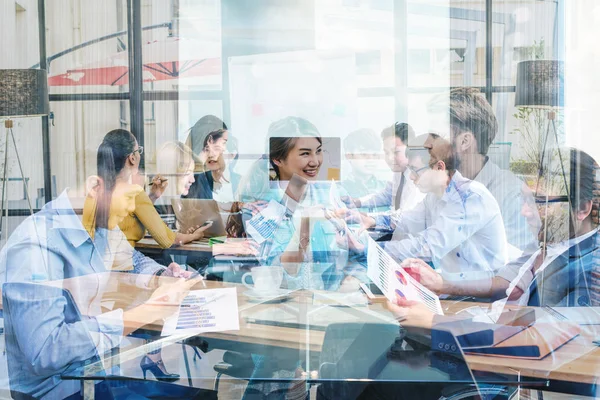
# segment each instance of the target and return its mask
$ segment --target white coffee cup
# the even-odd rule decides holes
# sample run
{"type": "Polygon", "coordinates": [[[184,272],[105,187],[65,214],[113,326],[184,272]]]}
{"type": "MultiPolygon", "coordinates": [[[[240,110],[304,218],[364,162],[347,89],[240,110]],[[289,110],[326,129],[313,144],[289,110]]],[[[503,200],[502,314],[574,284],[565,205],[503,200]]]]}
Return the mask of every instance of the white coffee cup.
{"type": "Polygon", "coordinates": [[[251,268],[251,272],[248,272],[243,275],[241,281],[247,287],[259,293],[265,294],[279,290],[283,279],[283,268],[279,266],[263,266],[251,268]],[[255,284],[251,285],[245,281],[248,276],[252,276],[253,283],[255,284]]]}

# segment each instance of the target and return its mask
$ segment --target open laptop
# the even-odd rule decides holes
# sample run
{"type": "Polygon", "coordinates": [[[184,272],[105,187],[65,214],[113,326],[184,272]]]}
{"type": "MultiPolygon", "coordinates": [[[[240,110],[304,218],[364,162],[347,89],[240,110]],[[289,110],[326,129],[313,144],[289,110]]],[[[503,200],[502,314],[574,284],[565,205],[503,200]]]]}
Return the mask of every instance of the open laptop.
{"type": "Polygon", "coordinates": [[[217,201],[210,199],[184,199],[178,198],[170,200],[178,223],[180,232],[187,232],[190,227],[201,226],[208,221],[212,221],[212,225],[204,233],[205,237],[209,237],[226,236],[225,226],[217,201]]]}

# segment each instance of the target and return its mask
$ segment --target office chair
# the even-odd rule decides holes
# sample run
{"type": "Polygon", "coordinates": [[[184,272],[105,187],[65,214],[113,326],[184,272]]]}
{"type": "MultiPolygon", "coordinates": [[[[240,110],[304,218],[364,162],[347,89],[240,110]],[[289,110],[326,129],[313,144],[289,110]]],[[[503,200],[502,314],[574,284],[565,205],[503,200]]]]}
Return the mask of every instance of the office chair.
{"type": "Polygon", "coordinates": [[[317,400],[344,398],[352,399],[359,397],[369,383],[355,382],[343,382],[347,379],[364,379],[369,377],[371,368],[381,356],[386,354],[401,336],[398,325],[386,324],[342,323],[329,325],[326,331],[319,362],[319,377],[330,382],[322,382],[317,389],[317,400]]]}

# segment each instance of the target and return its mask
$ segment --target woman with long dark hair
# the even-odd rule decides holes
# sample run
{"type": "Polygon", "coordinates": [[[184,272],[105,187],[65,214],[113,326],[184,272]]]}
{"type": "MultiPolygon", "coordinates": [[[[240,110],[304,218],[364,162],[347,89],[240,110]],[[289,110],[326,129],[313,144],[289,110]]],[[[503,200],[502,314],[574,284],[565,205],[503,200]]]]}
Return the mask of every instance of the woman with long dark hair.
{"type": "MultiPolygon", "coordinates": [[[[137,242],[143,238],[147,230],[163,249],[201,239],[204,231],[207,227],[199,228],[190,233],[173,232],[162,220],[155,208],[149,195],[142,190],[135,198],[135,210],[122,216],[119,227],[133,248],[137,242]]],[[[139,165],[143,148],[139,146],[136,139],[128,130],[116,129],[106,134],[98,150],[97,162],[99,175],[109,190],[118,182],[129,182],[137,177],[139,165]]],[[[141,366],[145,375],[147,371],[151,371],[157,379],[167,381],[178,380],[180,375],[168,372],[162,360],[161,353],[158,349],[142,359],[141,366]]],[[[103,215],[110,210],[98,210],[96,218],[91,212],[96,209],[93,204],[94,199],[87,197],[86,202],[86,210],[83,216],[84,224],[89,233],[95,231],[89,221],[95,221],[103,226],[112,214],[103,215]]],[[[152,197],[159,198],[165,187],[157,188],[162,182],[160,175],[153,183],[152,197]]],[[[121,254],[116,263],[126,263],[129,258],[126,254],[121,254]]],[[[127,264],[116,267],[121,270],[127,269],[127,264]]],[[[178,271],[174,274],[184,273],[174,266],[178,271]]],[[[193,172],[193,162],[190,155],[189,159],[192,163],[193,172]]]]}
{"type": "MultiPolygon", "coordinates": [[[[60,379],[61,374],[98,361],[98,355],[119,346],[123,337],[156,320],[169,317],[198,280],[179,280],[167,285],[162,276],[189,278],[190,274],[183,272],[174,264],[165,268],[130,247],[118,224],[135,209],[135,197],[142,191],[141,187],[121,178],[116,172],[122,161],[131,155],[114,150],[108,140],[100,146],[97,159],[98,175],[87,179],[87,198],[83,208],[84,220],[80,221],[73,208],[73,202],[66,191],[18,227],[0,253],[0,276],[4,281],[4,309],[7,333],[7,356],[10,368],[11,389],[38,398],[78,398],[80,383],[60,379]],[[131,271],[123,276],[123,284],[133,284],[143,289],[155,289],[148,301],[134,307],[107,311],[102,307],[101,300],[113,275],[107,271],[131,271]],[[71,310],[75,305],[60,287],[40,285],[40,281],[58,281],[72,278],[91,283],[70,288],[83,316],[71,310]],[[18,290],[12,291],[10,283],[19,283],[18,290]]],[[[165,397],[190,398],[197,395],[200,390],[154,382],[146,382],[142,385],[133,384],[118,389],[122,395],[136,393],[140,397],[149,392],[165,397]]],[[[111,388],[111,381],[98,384],[98,393],[111,388]]],[[[136,143],[131,151],[138,152],[136,143]]]]}

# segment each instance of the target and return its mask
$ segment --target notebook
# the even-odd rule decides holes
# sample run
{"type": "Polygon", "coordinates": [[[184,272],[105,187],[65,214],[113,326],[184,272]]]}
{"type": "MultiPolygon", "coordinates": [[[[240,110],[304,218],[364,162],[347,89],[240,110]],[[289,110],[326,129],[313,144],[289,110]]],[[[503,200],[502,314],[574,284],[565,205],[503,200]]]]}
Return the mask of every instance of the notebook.
{"type": "Polygon", "coordinates": [[[487,346],[468,348],[463,349],[465,354],[488,355],[509,358],[542,359],[576,337],[580,334],[580,327],[576,324],[562,320],[560,324],[552,323],[537,323],[519,332],[505,340],[491,346],[487,346]]]}

